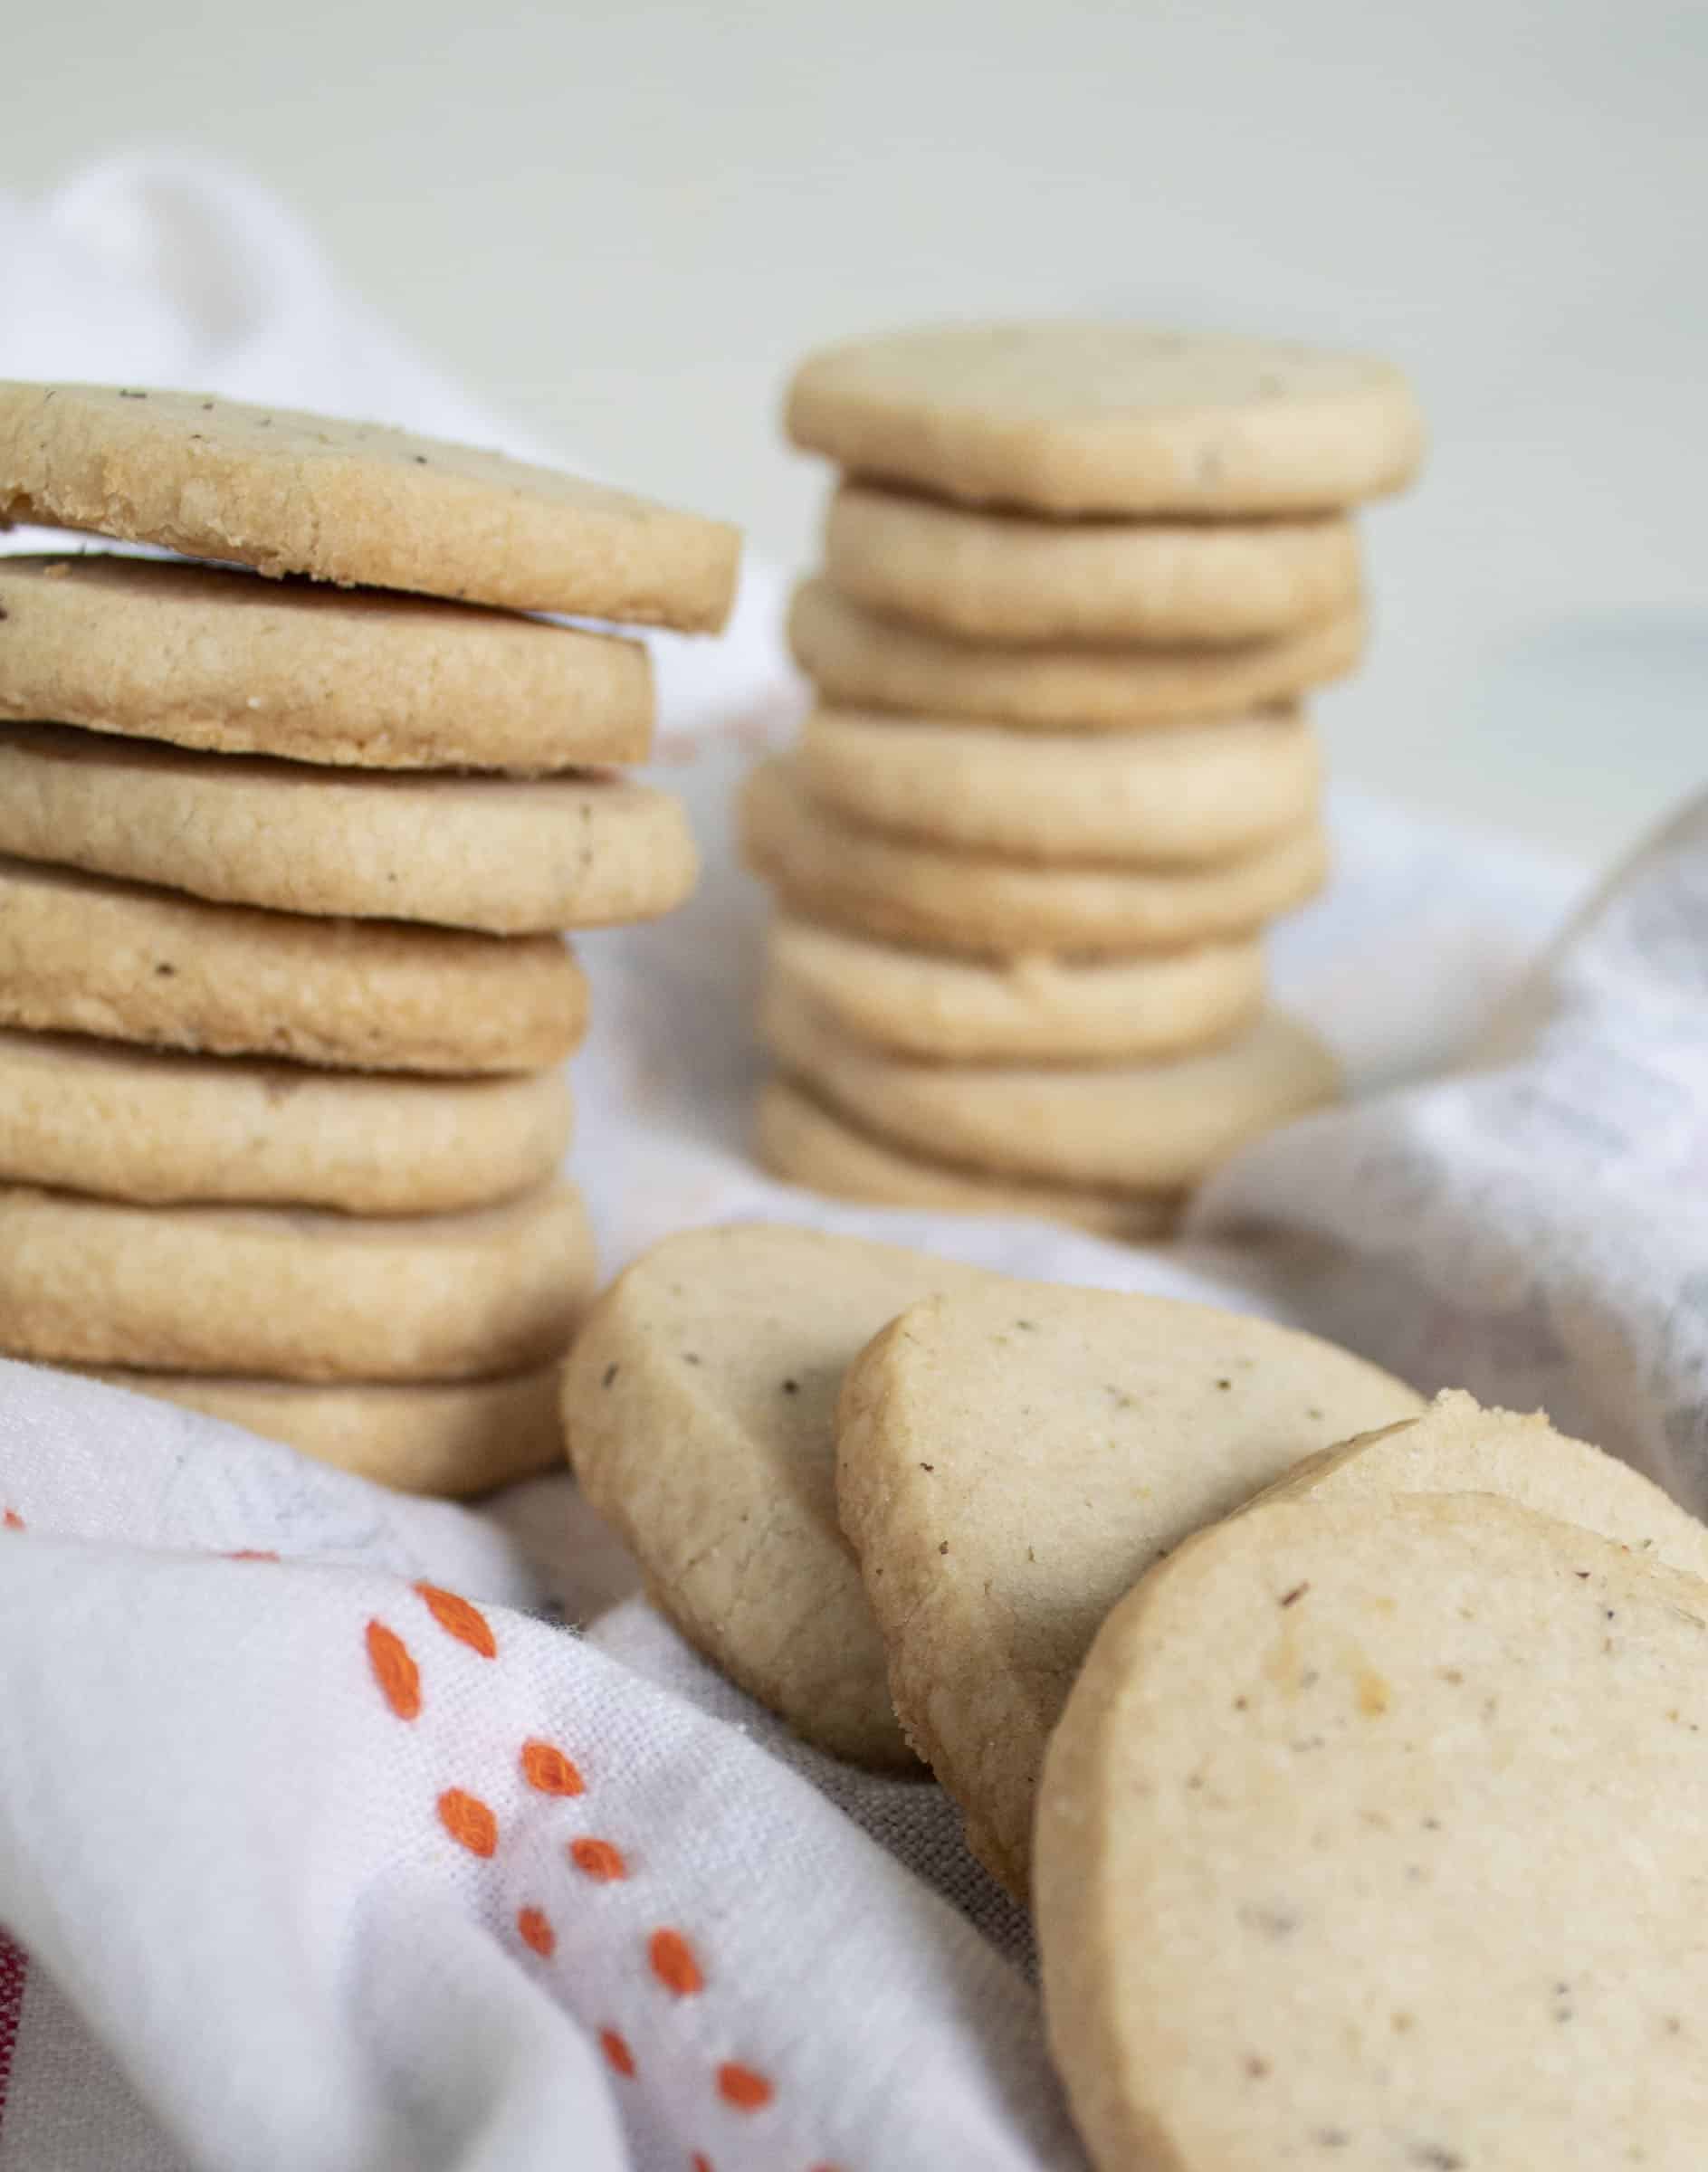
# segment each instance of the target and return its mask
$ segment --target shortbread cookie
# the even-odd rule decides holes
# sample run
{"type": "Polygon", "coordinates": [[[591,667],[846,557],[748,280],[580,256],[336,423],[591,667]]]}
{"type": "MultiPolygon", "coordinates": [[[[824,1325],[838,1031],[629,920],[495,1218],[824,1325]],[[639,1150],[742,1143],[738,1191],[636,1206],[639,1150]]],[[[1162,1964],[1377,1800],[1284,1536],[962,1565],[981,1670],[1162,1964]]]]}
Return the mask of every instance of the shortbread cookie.
{"type": "Polygon", "coordinates": [[[424,921],[509,936],[649,919],[673,909],[692,890],[698,859],[685,814],[675,796],[625,779],[572,776],[537,780],[331,770],[261,757],[208,755],[50,725],[0,724],[0,853],[179,890],[211,900],[301,913],[424,921]]]}
{"type": "Polygon", "coordinates": [[[460,1080],[314,1071],[292,1064],[169,1054],[75,1037],[0,1032],[0,1181],[54,1187],[144,1204],[307,1205],[374,1215],[432,1214],[493,1204],[546,1182],[562,1161],[572,1123],[569,1088],[562,1072],[460,1080]]]}
{"type": "Polygon", "coordinates": [[[1218,333],[1187,334],[1130,323],[1057,321],[929,327],[846,343],[815,353],[800,367],[788,392],[787,426],[795,443],[826,455],[854,474],[883,478],[969,502],[1007,503],[1055,515],[1263,514],[1336,508],[1400,488],[1416,472],[1424,445],[1421,418],[1405,378],[1388,364],[1363,356],[1218,333]]]}
{"type": "Polygon", "coordinates": [[[894,946],[782,916],[771,925],[766,976],[790,996],[815,1006],[849,1036],[900,1053],[944,1062],[1082,1062],[1169,1054],[1224,1040],[1255,1019],[1264,998],[1262,947],[1253,938],[1083,965],[1038,953],[993,964],[894,946]]]}
{"type": "Polygon", "coordinates": [[[0,718],[55,720],[197,748],[387,768],[463,767],[539,773],[647,758],[654,705],[648,653],[637,641],[544,624],[525,616],[372,590],[335,591],[303,581],[271,582],[247,571],[92,553],[62,557],[0,557],[0,718]]]}
{"type": "Polygon", "coordinates": [[[1084,1188],[1022,1183],[995,1178],[911,1154],[864,1133],[789,1080],[773,1076],[761,1090],[756,1118],[755,1151],[761,1165],[786,1182],[835,1197],[877,1205],[1055,1222],[1130,1243],[1151,1242],[1170,1235],[1179,1214],[1178,1195],[1106,1195],[1084,1188]]]}
{"type": "Polygon", "coordinates": [[[1240,1035],[1211,1050],[1137,1063],[1082,1068],[949,1065],[922,1062],[869,1046],[844,1033],[812,1006],[773,985],[760,1005],[760,1034],[778,1062],[845,1118],[900,1148],[997,1176],[1124,1192],[1150,1193],[1193,1185],[1247,1141],[1336,1098],[1339,1069],[1328,1049],[1304,1024],[1273,1010],[1240,1035]]]}
{"type": "Polygon", "coordinates": [[[1358,664],[1366,634],[1360,614],[1348,612],[1265,641],[1220,648],[1018,648],[958,641],[874,614],[816,578],[797,588],[788,619],[788,639],[796,661],[828,703],[929,717],[964,717],[1035,732],[1129,731],[1203,717],[1236,715],[1342,677],[1358,664]]]}
{"type": "Polygon", "coordinates": [[[842,1527],[854,1548],[890,1655],[891,1691],[905,1730],[964,1812],[979,1854],[1013,1891],[1026,1891],[1034,1794],[1047,1738],[1103,1615],[1156,1559],[1308,1453],[1353,1432],[1417,1415],[1421,1400],[1401,1382],[1336,1346],[1250,1316],[1163,1299],[1016,1281],[917,1303],[874,1341],[846,1375],[839,1417],[838,1492],[842,1527]]]}
{"type": "Polygon", "coordinates": [[[822,708],[806,720],[798,757],[801,783],[816,800],[855,823],[941,846],[1057,864],[1196,865],[1243,856],[1312,822],[1320,809],[1321,758],[1314,732],[1298,714],[1265,713],[1132,734],[1043,738],[999,729],[822,708]]]}
{"type": "Polygon", "coordinates": [[[1594,1535],[1488,1495],[1424,1496],[1320,1504],[1274,1501],[1203,1534],[1148,1576],[1103,1625],[1051,1745],[1039,1796],[1035,1885],[1048,2034],[1081,2132],[1102,2171],[1265,2172],[1284,2165],[1397,2172],[1532,2172],[1551,2166],[1696,2172],[1708,2119],[1708,1945],[1702,1929],[1702,1804],[1708,1799],[1708,1730],[1701,1722],[1708,1587],[1594,1535]]]}
{"type": "Polygon", "coordinates": [[[1243,858],[1198,868],[1137,869],[1055,867],[938,848],[853,824],[817,805],[801,787],[797,759],[776,756],[756,767],[744,786],[739,806],[740,844],[749,865],[775,888],[792,912],[877,938],[992,958],[1054,951],[1086,959],[1243,938],[1314,895],[1325,877],[1328,853],[1322,829],[1313,823],[1279,837],[1243,858]]]}
{"type": "Polygon", "coordinates": [[[721,627],[732,600],[740,538],[734,529],[553,470],[385,427],[177,391],[0,382],[0,519],[52,525],[169,548],[193,557],[237,561],[271,576],[298,574],[346,586],[367,585],[472,602],[698,630],[721,627]]]}
{"type": "Polygon", "coordinates": [[[108,1368],[97,1375],[112,1384],[204,1412],[372,1481],[404,1491],[460,1497],[477,1494],[558,1465],[563,1456],[558,1407],[559,1365],[556,1363],[489,1380],[425,1385],[353,1383],[330,1386],[108,1368]]]}
{"type": "Polygon", "coordinates": [[[285,1380],[433,1381],[487,1377],[543,1363],[565,1346],[595,1281],[591,1243],[579,1195],[562,1182],[506,1205],[463,1214],[377,1221],[307,1211],[125,1205],[22,1186],[0,1188],[0,1349],[23,1358],[173,1372],[252,1374],[285,1380]]]}
{"type": "Polygon", "coordinates": [[[651,1596],[700,1650],[806,1738],[837,1755],[879,1767],[912,1764],[888,1703],[883,1648],[862,1593],[860,1575],[835,1522],[834,1412],[844,1367],[887,1319],[933,1290],[970,1290],[988,1279],[977,1270],[918,1253],[778,1224],[692,1230],[655,1245],[596,1300],[580,1330],[564,1376],[563,1407],[570,1459],[587,1497],[615,1523],[643,1565],[651,1596]]]}
{"type": "Polygon", "coordinates": [[[1681,1507],[1648,1478],[1595,1446],[1557,1433],[1541,1412],[1524,1415],[1483,1406],[1462,1390],[1438,1394],[1424,1415],[1330,1447],[1302,1461],[1261,1498],[1294,1497],[1320,1501],[1379,1500],[1400,1493],[1491,1492],[1620,1542],[1634,1553],[1708,1579],[1708,1526],[1681,1507]]]}
{"type": "Polygon", "coordinates": [[[1345,515],[1331,514],[1245,521],[1047,520],[954,505],[846,482],[832,499],[825,537],[825,568],[834,587],[877,613],[967,640],[1009,644],[1226,644],[1258,639],[1352,610],[1360,595],[1357,533],[1345,515]]]}
{"type": "Polygon", "coordinates": [[[325,919],[201,902],[160,891],[0,858],[0,1025],[72,1033],[206,1053],[270,1055],[339,1068],[454,1074],[522,1072],[556,1065],[579,1043],[587,1020],[587,983],[569,950],[557,937],[509,938],[371,921],[325,919]]]}

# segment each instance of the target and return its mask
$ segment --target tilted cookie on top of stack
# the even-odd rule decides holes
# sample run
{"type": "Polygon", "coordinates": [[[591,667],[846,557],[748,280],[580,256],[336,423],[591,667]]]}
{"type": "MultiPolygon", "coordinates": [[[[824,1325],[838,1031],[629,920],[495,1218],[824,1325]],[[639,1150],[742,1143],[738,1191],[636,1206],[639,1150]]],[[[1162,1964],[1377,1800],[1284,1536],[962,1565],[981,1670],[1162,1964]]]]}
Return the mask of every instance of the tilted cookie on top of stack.
{"type": "Polygon", "coordinates": [[[556,1461],[555,1371],[595,1274],[580,1196],[558,1173],[573,1114],[562,1065],[586,1027],[587,982],[559,931],[654,917],[684,899],[697,873],[692,838],[676,800],[611,772],[648,754],[654,714],[649,660],[638,642],[546,623],[536,612],[712,631],[730,607],[739,542],[734,529],[559,473],[401,433],[179,393],[0,385],[0,515],[180,551],[179,559],[101,554],[0,557],[0,1351],[77,1367],[239,1422],[396,1485],[463,1493],[556,1461]]]}
{"type": "Polygon", "coordinates": [[[796,748],[757,770],[743,799],[745,855],[778,894],[760,1024],[778,1068],[759,1109],[759,1154],[780,1176],[845,1196],[1045,1215],[1135,1236],[1167,1227],[1187,1189],[1244,1140],[1332,1096],[1337,1071],[1314,1034],[1264,1005],[1262,928],[1316,892],[1325,874],[1318,749],[1300,697],[1356,665],[1365,635],[1352,505],[1405,483],[1420,458],[1422,426],[1405,381],[1379,361],[1236,338],[1182,336],[1121,325],[1042,324],[918,330],[826,349],[800,367],[787,401],[790,436],[845,471],[828,511],[825,571],[797,592],[790,642],[820,700],[796,748]]]}

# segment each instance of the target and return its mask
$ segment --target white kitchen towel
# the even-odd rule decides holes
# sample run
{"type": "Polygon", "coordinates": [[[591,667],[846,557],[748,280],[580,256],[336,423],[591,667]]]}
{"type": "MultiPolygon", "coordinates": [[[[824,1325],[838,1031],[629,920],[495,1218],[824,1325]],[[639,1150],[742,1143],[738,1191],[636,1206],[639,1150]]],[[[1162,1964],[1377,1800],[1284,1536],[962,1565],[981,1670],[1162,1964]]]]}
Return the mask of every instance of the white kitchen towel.
{"type": "MultiPolygon", "coordinates": [[[[537,1481],[473,1511],[399,1500],[209,1421],[42,1368],[0,1364],[0,2172],[877,2172],[1080,2165],[1044,2046],[1026,1921],[967,1854],[932,1785],[864,1777],[803,1748],[701,1662],[637,1596],[626,1561],[562,1478],[537,1481]]],[[[773,716],[788,680],[763,612],[749,643],[682,645],[677,766],[709,854],[702,894],[670,922],[589,942],[597,1027],[576,1070],[582,1126],[575,1157],[610,1269],[673,1226],[757,1213],[894,1238],[1028,1274],[1204,1297],[1326,1328],[1415,1376],[1557,1413],[1708,1507],[1708,804],[1689,811],[1561,935],[1579,881],[1504,843],[1340,794],[1335,890],[1277,938],[1282,990],[1337,1041],[1364,1095],[1249,1150],[1208,1189],[1184,1244],[1131,1251],[1054,1228],[842,1207],[768,1182],[741,1151],[759,1063],[748,1023],[761,895],[731,862],[727,810],[749,737],[718,726],[773,716]]],[[[426,373],[329,281],[290,219],[242,182],[177,161],[104,167],[42,205],[0,205],[0,369],[191,381],[516,442],[426,373]]]]}

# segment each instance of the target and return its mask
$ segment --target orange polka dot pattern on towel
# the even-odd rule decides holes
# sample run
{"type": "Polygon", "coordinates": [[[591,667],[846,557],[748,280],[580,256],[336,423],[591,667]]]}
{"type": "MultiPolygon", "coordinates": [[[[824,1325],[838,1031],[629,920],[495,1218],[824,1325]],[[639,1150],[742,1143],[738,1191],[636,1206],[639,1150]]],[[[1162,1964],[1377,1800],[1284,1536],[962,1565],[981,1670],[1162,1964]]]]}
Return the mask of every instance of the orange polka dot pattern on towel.
{"type": "Polygon", "coordinates": [[[416,1663],[400,1637],[386,1624],[375,1618],[367,1624],[366,1640],[370,1669],[382,1694],[394,1714],[402,1720],[414,1721],[421,1710],[420,1676],[416,1663]]]}
{"type": "Polygon", "coordinates": [[[497,1657],[496,1637],[483,1615],[467,1600],[424,1581],[415,1586],[441,1629],[489,1660],[497,1657]]]}
{"type": "MultiPolygon", "coordinates": [[[[533,1816],[557,1815],[549,1805],[597,1808],[596,1766],[590,1768],[579,1745],[568,1748],[544,1732],[523,1738],[489,1780],[475,1773],[449,1774],[428,1808],[442,1843],[486,1863],[499,1861],[505,1843],[505,1820],[472,1783],[479,1780],[496,1796],[503,1786],[537,1805],[533,1816]]],[[[396,1721],[413,1726],[436,1693],[434,1652],[449,1641],[484,1666],[501,1659],[500,1642],[485,1613],[457,1595],[423,1581],[413,1587],[433,1625],[406,1634],[378,1616],[368,1620],[362,1634],[367,1668],[385,1706],[396,1721]]],[[[514,1907],[509,1918],[517,1944],[538,1964],[562,1966],[575,1952],[573,1910],[603,1905],[597,1894],[630,1886],[640,1870],[628,1849],[605,1831],[577,1831],[561,1840],[564,1884],[555,1895],[537,1893],[514,1907]]],[[[635,1955],[635,1985],[650,1992],[662,2037],[672,2012],[700,2006],[711,1976],[698,1942],[678,1925],[665,1922],[644,1933],[635,1955]]],[[[746,2120],[763,2116],[776,2101],[778,2088],[771,2072],[730,2048],[708,2057],[703,2077],[707,2104],[746,2120]]],[[[647,2051],[613,2020],[594,2024],[595,2038],[606,2068],[621,2082],[644,2082],[647,2051]]],[[[691,2172],[714,2172],[714,2158],[705,2151],[691,2151],[684,2159],[691,2172]]],[[[444,1694],[466,1697],[468,1684],[446,1680],[444,1694]]],[[[716,2040],[714,2032],[691,2039],[692,2046],[716,2040]]],[[[803,2172],[834,2172],[833,2167],[807,2164],[803,2172]]]]}
{"type": "Polygon", "coordinates": [[[626,1862],[621,1852],[611,1843],[600,1837],[580,1837],[569,1843],[568,1852],[571,1862],[583,1875],[601,1882],[613,1882],[625,1879],[628,1873],[626,1862]]]}
{"type": "Polygon", "coordinates": [[[537,1739],[530,1739],[523,1744],[520,1758],[521,1767],[528,1785],[540,1793],[568,1796],[580,1796],[584,1791],[584,1784],[578,1770],[572,1760],[554,1745],[537,1739]]]}

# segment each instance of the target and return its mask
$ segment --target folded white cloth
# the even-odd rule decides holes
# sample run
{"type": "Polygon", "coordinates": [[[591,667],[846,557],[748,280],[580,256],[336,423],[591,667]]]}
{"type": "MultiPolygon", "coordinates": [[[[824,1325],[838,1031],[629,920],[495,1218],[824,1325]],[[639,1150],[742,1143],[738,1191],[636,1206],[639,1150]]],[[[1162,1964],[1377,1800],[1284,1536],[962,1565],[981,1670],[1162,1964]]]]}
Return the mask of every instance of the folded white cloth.
{"type": "MultiPolygon", "coordinates": [[[[633,1591],[628,1566],[562,1478],[521,1486],[478,1513],[396,1499],[215,1423],[41,1368],[0,1365],[0,2172],[653,2172],[1058,2167],[1081,2163],[1044,2050],[1026,1921],[963,1852],[955,1818],[930,1784],[865,1777],[802,1748],[700,1662],[633,1591]]],[[[730,863],[726,808],[742,749],[705,728],[770,710],[789,687],[774,640],[774,576],[732,645],[685,649],[673,704],[698,757],[681,768],[711,861],[701,898],[671,922],[590,942],[596,1030],[577,1067],[582,1176],[610,1269],[671,1227],[759,1213],[917,1243],[1023,1273],[1211,1298],[1323,1328],[1414,1377],[1554,1413],[1708,1506],[1708,801],[1690,811],[1615,881],[1551,956],[1578,881],[1515,848],[1342,794],[1335,891],[1277,939],[1283,992],[1337,1040],[1366,1096],[1251,1148],[1208,1189],[1184,1245],[1143,1253],[1035,1225],[838,1207],[768,1182],[740,1153],[758,1064],[748,1026],[759,893],[730,863]]],[[[233,177],[153,164],[101,168],[43,207],[0,205],[0,370],[182,380],[516,443],[414,361],[331,282],[279,208],[233,177]]]]}

